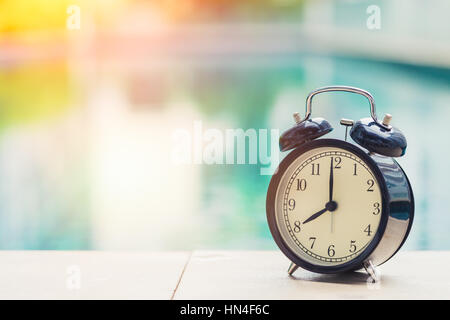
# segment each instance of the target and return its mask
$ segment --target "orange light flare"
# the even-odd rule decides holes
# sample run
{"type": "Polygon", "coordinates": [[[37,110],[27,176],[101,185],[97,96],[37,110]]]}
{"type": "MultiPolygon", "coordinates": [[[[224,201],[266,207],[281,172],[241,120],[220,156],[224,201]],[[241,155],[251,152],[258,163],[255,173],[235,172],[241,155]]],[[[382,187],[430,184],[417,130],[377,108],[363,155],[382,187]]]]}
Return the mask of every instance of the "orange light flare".
{"type": "Polygon", "coordinates": [[[158,3],[159,8],[168,22],[192,22],[208,20],[212,17],[215,19],[219,19],[224,16],[227,16],[236,5],[237,2],[233,0],[181,0],[163,0],[158,3]]]}

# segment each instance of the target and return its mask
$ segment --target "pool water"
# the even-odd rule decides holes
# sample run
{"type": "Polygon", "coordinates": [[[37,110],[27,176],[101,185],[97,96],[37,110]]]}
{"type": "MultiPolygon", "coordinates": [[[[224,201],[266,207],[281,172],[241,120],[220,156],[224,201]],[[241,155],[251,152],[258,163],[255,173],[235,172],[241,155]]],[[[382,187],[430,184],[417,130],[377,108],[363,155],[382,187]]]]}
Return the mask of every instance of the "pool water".
{"type": "MultiPolygon", "coordinates": [[[[416,201],[415,221],[406,248],[431,250],[450,249],[450,210],[447,205],[450,171],[448,167],[450,132],[447,122],[450,117],[450,71],[353,58],[293,54],[286,55],[193,60],[134,69],[120,63],[94,71],[76,72],[63,65],[32,68],[10,68],[1,72],[0,99],[0,249],[159,249],[164,250],[221,248],[226,249],[274,249],[265,215],[265,199],[270,176],[260,174],[260,164],[222,165],[192,164],[176,165],[170,160],[173,149],[173,132],[179,128],[193,132],[194,121],[201,121],[204,130],[211,129],[278,129],[282,132],[293,124],[292,112],[304,114],[305,100],[308,93],[318,87],[334,84],[356,86],[370,91],[376,99],[378,116],[388,113],[393,115],[392,124],[400,128],[408,139],[407,153],[399,162],[410,178],[416,201]]],[[[369,106],[364,97],[342,93],[319,95],[314,101],[313,115],[327,118],[336,129],[326,137],[344,139],[344,129],[338,125],[341,118],[358,119],[369,116],[369,106]]]]}

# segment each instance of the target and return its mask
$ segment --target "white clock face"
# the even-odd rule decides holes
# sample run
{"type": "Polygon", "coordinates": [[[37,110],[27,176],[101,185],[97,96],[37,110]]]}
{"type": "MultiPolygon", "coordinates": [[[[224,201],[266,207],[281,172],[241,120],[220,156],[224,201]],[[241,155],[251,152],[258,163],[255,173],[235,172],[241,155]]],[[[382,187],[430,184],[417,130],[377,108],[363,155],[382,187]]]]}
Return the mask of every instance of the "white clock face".
{"type": "Polygon", "coordinates": [[[378,181],[368,165],[359,157],[347,150],[335,147],[321,147],[306,152],[294,160],[284,173],[279,184],[275,200],[275,210],[277,226],[286,245],[301,258],[315,265],[330,266],[343,264],[357,257],[370,244],[378,229],[382,213],[382,196],[378,181]]]}

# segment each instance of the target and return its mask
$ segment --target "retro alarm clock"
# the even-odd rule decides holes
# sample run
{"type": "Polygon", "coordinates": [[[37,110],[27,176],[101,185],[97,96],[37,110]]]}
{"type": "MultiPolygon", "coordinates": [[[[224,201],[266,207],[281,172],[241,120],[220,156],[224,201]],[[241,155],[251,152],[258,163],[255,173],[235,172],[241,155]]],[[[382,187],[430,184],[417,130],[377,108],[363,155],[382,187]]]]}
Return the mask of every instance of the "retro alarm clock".
{"type": "Polygon", "coordinates": [[[267,219],[273,238],[280,249],[292,262],[288,270],[290,276],[300,267],[316,273],[338,273],[365,268],[375,281],[378,277],[376,267],[393,257],[406,240],[412,225],[414,213],[414,202],[413,193],[408,177],[394,158],[404,156],[407,145],[406,138],[400,130],[390,124],[392,119],[392,115],[385,115],[383,122],[377,119],[374,97],[370,93],[359,88],[343,86],[332,86],[318,89],[310,93],[306,100],[306,116],[302,120],[298,113],[293,114],[296,124],[280,136],[279,142],[281,151],[293,150],[283,159],[270,182],[266,202],[267,219]],[[370,104],[370,117],[357,121],[342,119],[340,123],[346,127],[345,140],[321,138],[333,130],[329,122],[323,118],[311,118],[313,97],[320,93],[340,91],[359,94],[367,98],[370,104]],[[354,143],[347,141],[348,128],[354,143]]]}

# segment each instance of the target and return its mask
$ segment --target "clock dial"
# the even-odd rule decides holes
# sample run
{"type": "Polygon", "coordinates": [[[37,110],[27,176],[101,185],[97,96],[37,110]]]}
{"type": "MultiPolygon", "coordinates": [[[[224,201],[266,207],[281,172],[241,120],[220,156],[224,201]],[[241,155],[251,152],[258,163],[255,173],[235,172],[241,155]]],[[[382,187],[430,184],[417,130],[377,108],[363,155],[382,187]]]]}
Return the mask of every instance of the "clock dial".
{"type": "Polygon", "coordinates": [[[379,184],[375,176],[367,164],[359,157],[347,150],[335,147],[321,147],[306,152],[294,160],[283,174],[277,190],[275,202],[277,226],[286,245],[301,258],[316,265],[337,265],[345,263],[353,259],[363,252],[373,239],[378,229],[382,214],[382,198],[379,184]]]}

